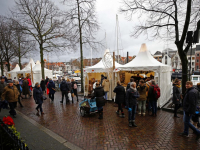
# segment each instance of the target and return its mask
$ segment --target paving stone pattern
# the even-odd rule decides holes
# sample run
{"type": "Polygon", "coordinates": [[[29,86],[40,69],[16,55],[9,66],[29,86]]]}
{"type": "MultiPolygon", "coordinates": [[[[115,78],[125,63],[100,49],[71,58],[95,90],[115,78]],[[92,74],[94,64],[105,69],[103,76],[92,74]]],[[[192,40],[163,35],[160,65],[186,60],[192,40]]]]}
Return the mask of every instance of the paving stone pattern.
{"type": "Polygon", "coordinates": [[[198,141],[195,140],[196,137],[190,129],[190,138],[180,136],[177,134],[183,131],[183,122],[182,115],[179,116],[182,118],[174,118],[172,113],[166,112],[159,109],[157,117],[147,116],[144,117],[136,115],[136,124],[139,126],[135,128],[134,127],[130,128],[128,125],[128,113],[125,109],[125,118],[121,118],[117,116],[115,112],[118,107],[114,107],[114,102],[108,102],[104,108],[104,116],[103,120],[98,120],[98,114],[94,114],[84,117],[80,116],[78,103],[76,101],[76,97],[74,103],[67,104],[60,104],[61,96],[61,92],[56,92],[54,102],[52,103],[48,100],[44,101],[43,105],[43,109],[45,113],[43,117],[36,116],[36,111],[35,109],[36,105],[33,99],[23,99],[22,102],[24,106],[22,109],[18,106],[17,110],[18,110],[32,119],[36,121],[40,124],[54,132],[70,142],[85,150],[131,150],[135,149],[142,150],[157,150],[155,149],[164,150],[196,150],[200,149],[200,140],[198,141]]]}

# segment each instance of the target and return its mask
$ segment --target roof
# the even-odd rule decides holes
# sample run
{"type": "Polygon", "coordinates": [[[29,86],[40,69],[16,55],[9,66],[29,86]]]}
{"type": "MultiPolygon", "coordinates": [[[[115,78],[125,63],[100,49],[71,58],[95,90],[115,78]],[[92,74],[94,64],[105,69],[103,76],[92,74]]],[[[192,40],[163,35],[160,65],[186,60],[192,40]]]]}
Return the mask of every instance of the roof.
{"type": "Polygon", "coordinates": [[[32,65],[32,69],[35,65],[35,64],[32,58],[31,58],[29,62],[26,66],[26,67],[19,71],[17,72],[19,73],[23,73],[31,69],[31,65],[32,65]]]}
{"type": "Polygon", "coordinates": [[[139,71],[139,70],[146,71],[156,71],[154,72],[166,71],[166,70],[170,71],[171,67],[167,65],[161,63],[154,58],[147,49],[146,44],[142,44],[141,48],[137,56],[133,60],[126,64],[121,67],[117,68],[120,70],[139,71]],[[161,67],[166,67],[165,69],[161,70],[161,67]]]}
{"type": "Polygon", "coordinates": [[[8,73],[20,71],[20,68],[18,64],[16,64],[16,67],[12,70],[8,73]]]}
{"type": "Polygon", "coordinates": [[[153,55],[161,55],[163,54],[159,51],[155,51],[157,52],[153,55]]]}

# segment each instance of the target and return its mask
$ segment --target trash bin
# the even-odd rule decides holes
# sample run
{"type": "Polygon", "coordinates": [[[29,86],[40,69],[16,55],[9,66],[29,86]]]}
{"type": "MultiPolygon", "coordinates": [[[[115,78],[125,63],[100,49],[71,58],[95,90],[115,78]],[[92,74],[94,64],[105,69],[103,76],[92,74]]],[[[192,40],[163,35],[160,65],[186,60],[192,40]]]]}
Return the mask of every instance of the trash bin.
{"type": "Polygon", "coordinates": [[[78,84],[77,87],[77,92],[81,92],[81,84],[78,84]]]}

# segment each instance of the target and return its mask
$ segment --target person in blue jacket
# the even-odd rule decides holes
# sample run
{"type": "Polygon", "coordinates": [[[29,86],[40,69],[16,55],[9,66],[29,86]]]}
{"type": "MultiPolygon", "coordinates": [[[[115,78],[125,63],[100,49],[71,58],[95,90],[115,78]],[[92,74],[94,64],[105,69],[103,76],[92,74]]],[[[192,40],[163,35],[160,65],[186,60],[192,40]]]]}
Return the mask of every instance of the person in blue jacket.
{"type": "Polygon", "coordinates": [[[52,101],[53,103],[54,99],[54,95],[56,90],[55,89],[55,84],[50,77],[48,85],[47,86],[48,90],[49,88],[49,97],[52,101]]]}
{"type": "Polygon", "coordinates": [[[137,107],[137,98],[141,97],[140,96],[136,88],[136,84],[135,82],[131,82],[130,84],[130,88],[127,90],[126,95],[126,105],[127,105],[129,114],[128,119],[129,123],[129,127],[137,127],[137,125],[135,123],[135,118],[137,107]]]}
{"type": "Polygon", "coordinates": [[[37,82],[35,85],[33,92],[33,97],[37,105],[38,104],[37,108],[36,106],[37,114],[38,116],[39,114],[39,108],[42,116],[44,113],[42,108],[43,100],[43,93],[39,83],[37,82]]]}

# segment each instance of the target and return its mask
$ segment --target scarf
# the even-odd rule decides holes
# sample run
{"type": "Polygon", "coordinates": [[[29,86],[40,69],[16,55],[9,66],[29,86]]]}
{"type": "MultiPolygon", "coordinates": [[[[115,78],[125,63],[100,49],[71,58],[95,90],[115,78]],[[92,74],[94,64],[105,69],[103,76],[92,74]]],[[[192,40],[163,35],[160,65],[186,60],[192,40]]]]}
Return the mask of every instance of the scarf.
{"type": "Polygon", "coordinates": [[[137,91],[137,89],[132,87],[133,86],[129,87],[135,91],[137,91]]]}
{"type": "Polygon", "coordinates": [[[181,88],[181,85],[176,85],[178,84],[174,85],[178,88],[181,88]]]}

